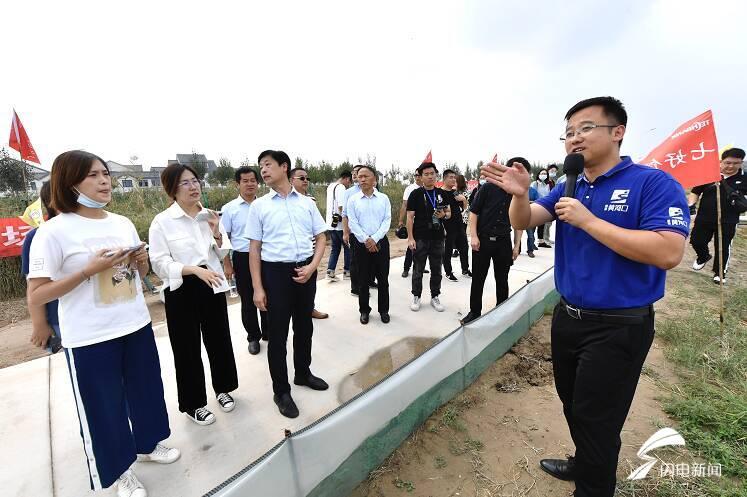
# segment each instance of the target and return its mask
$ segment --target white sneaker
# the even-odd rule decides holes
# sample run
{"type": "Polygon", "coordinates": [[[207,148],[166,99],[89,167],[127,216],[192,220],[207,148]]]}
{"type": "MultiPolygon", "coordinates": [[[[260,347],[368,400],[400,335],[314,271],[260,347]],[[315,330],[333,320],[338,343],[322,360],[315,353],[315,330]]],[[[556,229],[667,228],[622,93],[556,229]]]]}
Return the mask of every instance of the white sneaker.
{"type": "Polygon", "coordinates": [[[334,271],[330,270],[328,270],[327,273],[327,278],[331,280],[335,280],[336,281],[337,279],[334,271]]]}
{"type": "Polygon", "coordinates": [[[698,271],[702,269],[706,265],[708,261],[706,261],[702,263],[698,263],[697,259],[693,262],[692,267],[692,269],[696,271],[698,271]]]}
{"type": "MultiPolygon", "coordinates": [[[[718,274],[713,277],[713,282],[716,284],[721,284],[721,279],[718,274]]],[[[727,279],[725,275],[723,279],[723,284],[725,284],[727,283],[727,279]]]]}
{"type": "Polygon", "coordinates": [[[216,396],[216,398],[222,411],[229,412],[233,410],[235,406],[235,402],[231,395],[227,393],[221,393],[216,396]]]}
{"type": "Polygon", "coordinates": [[[118,497],[147,497],[147,492],[142,484],[131,469],[129,469],[120,476],[117,482],[117,493],[118,497]]]}
{"type": "Polygon", "coordinates": [[[431,301],[430,302],[431,306],[438,312],[442,312],[446,309],[445,308],[440,302],[439,298],[437,297],[432,297],[431,301]]]}
{"type": "Polygon", "coordinates": [[[154,462],[162,464],[170,464],[180,458],[180,451],[175,448],[169,448],[159,443],[150,454],[137,454],[137,461],[142,462],[154,462]]]}
{"type": "Polygon", "coordinates": [[[416,296],[413,296],[413,298],[412,302],[410,306],[411,310],[417,312],[420,308],[421,302],[421,298],[416,296]]]}

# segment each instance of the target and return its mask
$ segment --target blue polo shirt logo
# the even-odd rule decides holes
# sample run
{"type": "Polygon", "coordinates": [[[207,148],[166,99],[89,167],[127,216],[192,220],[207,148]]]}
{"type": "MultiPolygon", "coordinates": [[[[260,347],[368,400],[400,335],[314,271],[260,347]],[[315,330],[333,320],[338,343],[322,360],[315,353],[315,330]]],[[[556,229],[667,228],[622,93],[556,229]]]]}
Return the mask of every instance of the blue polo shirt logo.
{"type": "MultiPolygon", "coordinates": [[[[555,253],[555,281],[557,290],[570,304],[583,309],[615,309],[647,306],[664,296],[666,272],[654,266],[636,262],[615,252],[592,237],[588,233],[558,220],[555,253]]],[[[619,227],[632,230],[669,231],[688,237],[690,217],[684,190],[667,172],[635,163],[627,156],[621,162],[591,183],[583,176],[577,182],[575,196],[594,216],[619,227]]],[[[564,194],[565,185],[561,183],[546,196],[536,201],[556,218],[555,205],[564,194]]]]}

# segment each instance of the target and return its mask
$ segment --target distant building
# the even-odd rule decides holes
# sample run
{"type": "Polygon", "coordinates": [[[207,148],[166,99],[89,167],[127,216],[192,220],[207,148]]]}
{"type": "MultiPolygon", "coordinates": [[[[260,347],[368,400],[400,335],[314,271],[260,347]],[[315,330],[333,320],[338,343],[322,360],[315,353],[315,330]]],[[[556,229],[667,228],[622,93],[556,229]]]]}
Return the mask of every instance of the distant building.
{"type": "Polygon", "coordinates": [[[213,160],[208,160],[204,154],[190,153],[192,154],[176,154],[176,160],[168,160],[168,165],[175,164],[188,165],[193,167],[196,165],[204,165],[207,176],[216,170],[218,166],[213,160]]]}
{"type": "Polygon", "coordinates": [[[128,164],[121,164],[114,161],[106,161],[111,175],[116,181],[117,185],[114,190],[123,192],[127,192],[137,188],[152,188],[161,186],[160,177],[160,172],[165,168],[161,167],[152,167],[149,171],[144,171],[142,165],[128,164]]]}

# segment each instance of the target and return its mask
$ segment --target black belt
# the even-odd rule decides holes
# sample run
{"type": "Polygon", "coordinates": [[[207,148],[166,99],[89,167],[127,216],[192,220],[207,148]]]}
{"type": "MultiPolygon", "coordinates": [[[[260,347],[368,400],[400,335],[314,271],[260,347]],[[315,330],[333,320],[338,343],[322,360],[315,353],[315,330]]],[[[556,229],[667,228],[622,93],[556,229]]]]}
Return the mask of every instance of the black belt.
{"type": "Polygon", "coordinates": [[[594,310],[588,310],[575,307],[567,303],[565,299],[561,298],[560,304],[569,316],[575,319],[608,323],[629,324],[641,324],[646,317],[653,315],[654,311],[652,304],[647,306],[633,308],[594,310]]]}
{"type": "Polygon", "coordinates": [[[313,256],[304,260],[298,261],[279,261],[275,262],[271,261],[262,261],[263,264],[282,266],[301,267],[308,265],[313,259],[313,256]]]}

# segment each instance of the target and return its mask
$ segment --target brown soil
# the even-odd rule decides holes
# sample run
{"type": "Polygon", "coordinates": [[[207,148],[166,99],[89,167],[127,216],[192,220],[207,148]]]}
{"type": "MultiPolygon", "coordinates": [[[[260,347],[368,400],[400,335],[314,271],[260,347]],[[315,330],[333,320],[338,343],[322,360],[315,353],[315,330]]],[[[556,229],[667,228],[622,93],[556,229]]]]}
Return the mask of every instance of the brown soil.
{"type": "MultiPolygon", "coordinates": [[[[26,302],[23,298],[0,302],[0,355],[0,369],[47,355],[47,351],[33,346],[29,341],[32,331],[31,322],[28,315],[26,302]]],[[[165,321],[165,310],[157,295],[152,295],[144,288],[147,303],[153,325],[157,325],[165,321]]],[[[392,258],[403,255],[406,249],[406,240],[397,239],[390,231],[389,237],[390,243],[390,254],[392,258]]],[[[331,247],[328,241],[318,272],[318,280],[326,277],[327,263],[331,247]]],[[[337,268],[338,275],[342,272],[343,257],[341,253],[337,268]]],[[[150,277],[157,284],[161,283],[152,272],[150,277]]],[[[238,303],[238,298],[234,299],[229,298],[229,304],[238,303]]]]}

